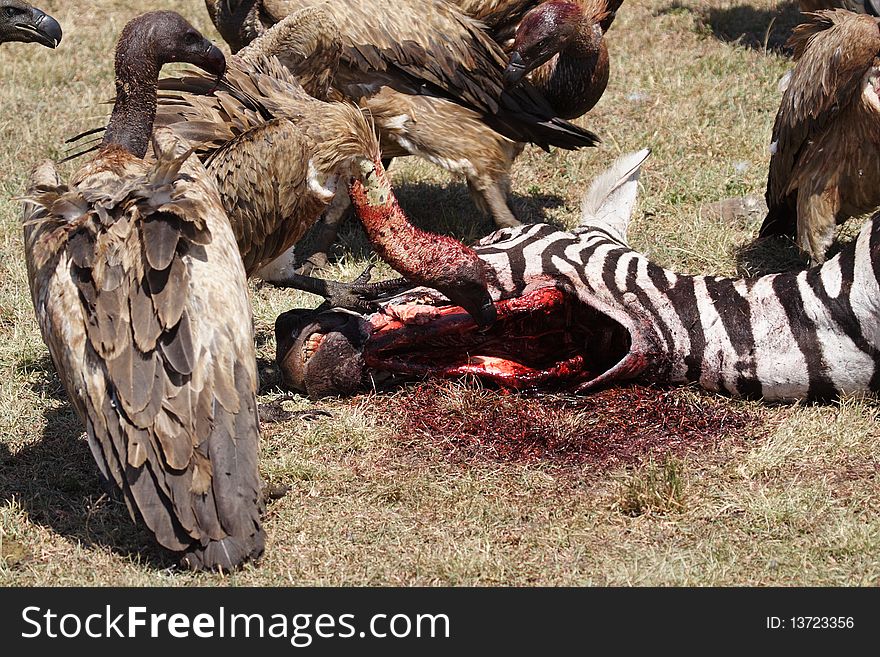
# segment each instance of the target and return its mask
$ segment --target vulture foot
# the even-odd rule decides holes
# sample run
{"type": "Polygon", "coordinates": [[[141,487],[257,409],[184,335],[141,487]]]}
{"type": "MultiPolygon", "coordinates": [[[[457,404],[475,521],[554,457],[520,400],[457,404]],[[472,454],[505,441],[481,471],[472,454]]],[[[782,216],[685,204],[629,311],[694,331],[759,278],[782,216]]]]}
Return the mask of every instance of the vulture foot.
{"type": "Polygon", "coordinates": [[[327,280],[291,273],[285,281],[273,282],[277,287],[293,288],[321,296],[326,300],[320,307],[321,311],[335,308],[341,308],[361,312],[374,312],[378,307],[377,300],[383,295],[390,293],[397,293],[409,286],[409,282],[401,278],[371,283],[370,281],[373,265],[371,265],[351,283],[345,283],[327,280]]]}

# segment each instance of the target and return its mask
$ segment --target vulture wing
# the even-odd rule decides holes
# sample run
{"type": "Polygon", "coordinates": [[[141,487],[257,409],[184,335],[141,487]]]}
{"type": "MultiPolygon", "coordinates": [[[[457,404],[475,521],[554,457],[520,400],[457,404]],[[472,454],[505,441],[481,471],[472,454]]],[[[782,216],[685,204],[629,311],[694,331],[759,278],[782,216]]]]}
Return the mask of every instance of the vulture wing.
{"type": "Polygon", "coordinates": [[[355,0],[343,3],[330,3],[325,0],[264,0],[264,13],[275,23],[298,11],[315,6],[323,7],[335,25],[341,45],[340,62],[334,85],[346,97],[356,102],[375,93],[384,85],[404,93],[432,95],[447,98],[483,114],[488,125],[514,141],[534,143],[546,149],[551,145],[569,149],[595,145],[599,140],[595,134],[559,118],[544,97],[527,82],[509,90],[504,88],[503,73],[507,63],[506,55],[480,23],[464,15],[446,0],[429,0],[413,3],[390,0],[355,0]]]}
{"type": "Polygon", "coordinates": [[[259,430],[255,395],[257,379],[252,322],[243,268],[225,213],[203,166],[168,131],[158,130],[154,140],[155,162],[148,165],[120,151],[105,152],[83,169],[70,186],[62,185],[50,162],[39,166],[31,178],[24,222],[29,282],[43,337],[72,402],[86,426],[90,447],[103,475],[121,489],[133,517],[141,517],[163,547],[186,552],[190,566],[228,569],[263,552],[264,536],[260,523],[259,430]]]}
{"type": "Polygon", "coordinates": [[[496,112],[503,85],[501,75],[507,62],[504,54],[477,22],[463,15],[444,0],[430,0],[414,3],[391,0],[357,0],[330,3],[325,0],[263,0],[264,11],[276,22],[303,8],[321,6],[331,15],[342,41],[342,64],[336,85],[344,88],[347,96],[369,95],[371,86],[389,85],[409,93],[423,93],[426,83],[436,91],[460,100],[473,108],[489,112],[496,112]]]}
{"type": "Polygon", "coordinates": [[[483,23],[488,27],[494,40],[501,44],[513,39],[517,28],[524,15],[533,8],[541,4],[545,0],[449,0],[454,4],[466,15],[483,23]]]}
{"type": "Polygon", "coordinates": [[[258,57],[251,62],[228,68],[227,78],[212,95],[204,95],[216,84],[211,78],[197,74],[183,78],[167,78],[160,81],[161,96],[155,124],[169,127],[195,147],[216,183],[231,223],[248,275],[273,260],[298,241],[317,219],[333,196],[333,190],[324,187],[317,170],[332,170],[335,164],[316,160],[327,155],[342,160],[356,152],[368,154],[378,151],[377,139],[367,124],[360,110],[350,105],[320,102],[305,93],[291,74],[275,57],[258,57]]]}
{"type": "MultiPolygon", "coordinates": [[[[774,125],[766,196],[769,212],[760,234],[793,233],[795,219],[791,197],[797,169],[811,146],[830,130],[841,111],[859,99],[863,79],[880,50],[880,33],[877,19],[840,10],[814,12],[811,21],[797,27],[789,42],[798,61],[789,78],[774,125]]],[[[842,138],[847,126],[840,126],[842,138]]]]}
{"type": "MultiPolygon", "coordinates": [[[[318,218],[333,193],[328,190],[322,203],[308,193],[310,160],[315,147],[290,120],[274,119],[241,134],[213,153],[205,163],[216,181],[224,206],[230,208],[230,218],[246,271],[250,274],[276,258],[298,241],[318,218]]],[[[312,191],[321,192],[315,181],[312,191]]]]}

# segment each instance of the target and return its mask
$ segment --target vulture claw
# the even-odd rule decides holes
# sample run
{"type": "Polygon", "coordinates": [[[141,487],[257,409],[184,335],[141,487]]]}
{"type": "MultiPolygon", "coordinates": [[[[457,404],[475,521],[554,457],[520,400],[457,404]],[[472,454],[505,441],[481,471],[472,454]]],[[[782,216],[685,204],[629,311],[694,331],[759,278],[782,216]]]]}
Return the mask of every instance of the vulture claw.
{"type": "Polygon", "coordinates": [[[320,306],[320,310],[328,310],[334,308],[342,308],[361,313],[370,313],[378,310],[377,300],[385,294],[399,292],[412,284],[401,278],[370,283],[372,264],[351,283],[326,280],[292,273],[282,282],[271,283],[279,287],[299,289],[323,297],[326,301],[320,306]]]}

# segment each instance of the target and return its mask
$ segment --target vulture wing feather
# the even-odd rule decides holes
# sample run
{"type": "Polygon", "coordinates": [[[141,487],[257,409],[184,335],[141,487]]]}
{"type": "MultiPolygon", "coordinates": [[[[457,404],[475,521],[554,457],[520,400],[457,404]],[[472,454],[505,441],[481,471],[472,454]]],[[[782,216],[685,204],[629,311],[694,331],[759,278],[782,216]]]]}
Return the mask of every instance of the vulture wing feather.
{"type": "Polygon", "coordinates": [[[24,226],[30,287],[42,334],[75,408],[86,426],[90,445],[102,473],[122,490],[133,516],[141,518],[164,548],[187,552],[186,558],[193,566],[229,569],[262,553],[264,538],[260,523],[260,482],[257,468],[259,430],[255,399],[257,379],[251,316],[243,268],[225,210],[205,168],[170,131],[158,129],[154,138],[155,162],[148,164],[120,150],[106,150],[76,174],[70,186],[63,186],[50,163],[39,165],[30,179],[24,226]],[[81,207],[80,214],[53,214],[53,207],[81,207]],[[89,244],[105,245],[87,254],[89,244]]]}

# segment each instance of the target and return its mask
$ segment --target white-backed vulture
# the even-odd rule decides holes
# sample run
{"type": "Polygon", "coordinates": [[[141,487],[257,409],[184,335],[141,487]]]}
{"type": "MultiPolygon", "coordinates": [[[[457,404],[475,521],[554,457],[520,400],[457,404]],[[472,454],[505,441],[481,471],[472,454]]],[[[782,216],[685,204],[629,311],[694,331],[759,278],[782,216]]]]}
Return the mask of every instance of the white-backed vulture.
{"type": "MultiPolygon", "coordinates": [[[[378,140],[362,111],[350,103],[321,101],[306,93],[287,68],[274,55],[279,52],[312,55],[302,40],[303,32],[299,13],[281,21],[229,61],[226,77],[215,91],[212,79],[200,75],[163,80],[157,125],[168,126],[192,143],[214,178],[230,218],[248,275],[259,271],[264,278],[288,281],[292,286],[323,294],[289,269],[272,276],[263,269],[296,243],[328,206],[338,190],[344,193],[352,177],[356,181],[351,191],[359,217],[379,255],[408,279],[441,289],[470,311],[481,324],[493,320],[484,272],[474,253],[455,240],[418,230],[410,224],[396,202],[381,161],[378,140]]],[[[312,78],[312,92],[325,83],[312,78]]]]}
{"type": "Polygon", "coordinates": [[[449,0],[466,14],[485,23],[496,41],[503,46],[510,59],[505,72],[505,82],[508,86],[516,84],[525,77],[540,91],[561,118],[574,119],[588,112],[600,99],[607,85],[609,74],[609,65],[605,35],[624,0],[449,0]]]}
{"type": "Polygon", "coordinates": [[[768,212],[760,231],[761,235],[788,235],[796,237],[797,245],[815,262],[823,262],[835,235],[835,226],[849,217],[868,212],[880,205],[880,112],[880,26],[877,18],[841,10],[811,13],[810,20],[796,28],[789,42],[797,62],[788,80],[774,124],[766,197],[768,212]]]}
{"type": "Polygon", "coordinates": [[[188,62],[221,77],[226,66],[222,52],[174,12],[151,12],[134,19],[123,29],[116,50],[116,103],[99,152],[64,184],[50,160],[35,167],[25,199],[24,228],[29,284],[42,335],[71,402],[86,427],[89,445],[104,478],[121,490],[133,519],[142,520],[165,549],[184,553],[183,562],[193,569],[231,569],[264,552],[264,534],[260,522],[259,427],[256,403],[257,376],[253,329],[245,275],[232,230],[212,178],[184,142],[167,129],[158,129],[152,137],[153,161],[144,161],[152,136],[158,74],[165,62],[188,62]]]}
{"type": "MultiPolygon", "coordinates": [[[[205,0],[213,22],[234,50],[243,47],[273,24],[296,12],[321,8],[321,19],[308,28],[319,39],[333,33],[338,40],[340,61],[332,81],[334,92],[370,111],[381,136],[383,158],[415,154],[464,177],[478,206],[492,217],[498,227],[519,223],[508,204],[510,167],[522,143],[530,142],[545,147],[579,148],[596,144],[596,135],[559,118],[546,100],[529,83],[506,90],[503,77],[508,60],[500,45],[494,41],[482,25],[443,0],[408,1],[386,0],[357,0],[337,3],[315,0],[205,0]]],[[[296,69],[297,75],[308,74],[310,60],[296,69]]]]}
{"type": "Polygon", "coordinates": [[[21,0],[0,0],[0,43],[11,42],[37,43],[50,48],[56,48],[62,39],[62,29],[59,23],[53,17],[21,0]]]}

